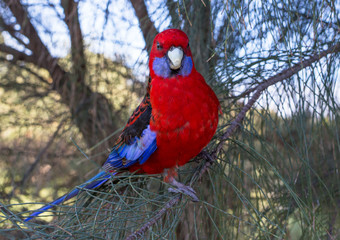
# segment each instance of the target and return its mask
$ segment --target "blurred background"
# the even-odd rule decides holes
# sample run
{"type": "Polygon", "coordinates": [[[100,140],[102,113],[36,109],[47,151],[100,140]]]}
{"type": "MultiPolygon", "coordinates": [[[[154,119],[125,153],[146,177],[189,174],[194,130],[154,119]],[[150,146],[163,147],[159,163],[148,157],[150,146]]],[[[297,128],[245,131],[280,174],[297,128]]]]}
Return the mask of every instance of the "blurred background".
{"type": "MultiPolygon", "coordinates": [[[[136,185],[149,191],[128,197],[124,201],[130,205],[119,204],[122,200],[117,191],[108,190],[114,204],[119,207],[105,214],[101,212],[102,222],[88,225],[57,219],[58,211],[36,221],[41,225],[23,225],[19,218],[41,205],[28,203],[48,202],[65,193],[95,174],[108,155],[117,135],[144,95],[148,76],[148,55],[154,36],[159,32],[168,28],[180,28],[188,34],[196,68],[213,88],[221,103],[223,113],[220,117],[219,128],[207,151],[213,151],[222,140],[223,146],[215,162],[194,187],[202,201],[194,204],[185,200],[161,219],[157,225],[144,235],[144,239],[340,239],[340,178],[339,174],[340,154],[340,73],[339,69],[340,33],[340,2],[335,0],[279,0],[275,1],[261,0],[211,1],[207,0],[161,1],[137,0],[80,0],[0,0],[0,211],[0,238],[8,239],[31,238],[73,238],[123,239],[153,216],[171,194],[163,191],[159,177],[142,177],[124,188],[136,185]],[[256,104],[248,111],[239,129],[225,141],[221,137],[261,83],[296,64],[302,64],[303,70],[290,70],[291,74],[274,85],[265,88],[256,104]],[[59,227],[51,227],[52,218],[59,227]]],[[[184,179],[190,179],[194,169],[199,169],[203,161],[194,161],[182,170],[184,179]]]]}

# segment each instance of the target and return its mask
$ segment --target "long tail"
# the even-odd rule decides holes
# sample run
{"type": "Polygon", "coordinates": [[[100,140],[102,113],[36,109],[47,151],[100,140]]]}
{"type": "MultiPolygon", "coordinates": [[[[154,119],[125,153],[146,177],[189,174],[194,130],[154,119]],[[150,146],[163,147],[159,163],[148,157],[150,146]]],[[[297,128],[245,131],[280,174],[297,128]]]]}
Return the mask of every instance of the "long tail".
{"type": "Polygon", "coordinates": [[[68,200],[78,195],[78,194],[81,190],[81,188],[89,189],[93,189],[98,187],[100,186],[109,180],[111,176],[117,174],[116,172],[109,174],[104,171],[102,171],[92,178],[70,192],[57,199],[41,208],[32,213],[31,215],[24,220],[26,222],[37,216],[42,213],[51,208],[62,203],[63,202],[68,200]]]}

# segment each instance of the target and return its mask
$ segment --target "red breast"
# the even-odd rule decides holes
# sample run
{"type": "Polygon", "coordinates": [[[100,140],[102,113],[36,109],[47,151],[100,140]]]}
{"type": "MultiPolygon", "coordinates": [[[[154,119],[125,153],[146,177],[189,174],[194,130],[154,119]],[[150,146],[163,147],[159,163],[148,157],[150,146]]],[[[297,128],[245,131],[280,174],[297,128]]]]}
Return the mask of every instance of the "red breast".
{"type": "Polygon", "coordinates": [[[152,115],[150,125],[151,129],[157,133],[157,149],[146,163],[141,166],[143,171],[150,174],[155,173],[160,173],[166,168],[170,168],[183,165],[200,152],[210,141],[216,130],[218,122],[218,116],[219,102],[216,96],[212,90],[205,82],[203,78],[197,71],[193,71],[189,76],[185,77],[179,76],[165,80],[157,77],[152,80],[150,95],[152,110],[152,115]]]}

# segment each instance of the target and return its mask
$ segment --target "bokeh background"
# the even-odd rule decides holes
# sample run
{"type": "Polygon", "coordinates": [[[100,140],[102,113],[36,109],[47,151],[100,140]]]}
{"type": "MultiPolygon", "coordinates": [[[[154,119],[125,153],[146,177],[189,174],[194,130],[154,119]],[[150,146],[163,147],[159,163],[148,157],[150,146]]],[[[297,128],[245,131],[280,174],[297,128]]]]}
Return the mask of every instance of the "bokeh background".
{"type": "Polygon", "coordinates": [[[340,2],[335,0],[244,0],[228,1],[210,0],[159,1],[139,0],[28,0],[0,0],[0,211],[0,238],[7,239],[88,239],[123,239],[149,222],[174,196],[168,192],[160,176],[137,176],[123,174],[106,187],[92,192],[86,191],[70,204],[54,209],[29,223],[23,223],[22,219],[35,209],[72,189],[95,174],[108,155],[117,135],[144,95],[148,76],[148,54],[154,35],[167,28],[179,28],[188,33],[196,67],[217,94],[222,106],[218,132],[206,151],[214,157],[214,162],[197,182],[197,173],[206,163],[206,158],[200,156],[181,170],[180,177],[183,182],[192,182],[201,202],[193,203],[185,197],[170,209],[139,237],[148,239],[340,239],[340,178],[339,174],[340,154],[340,76],[339,59],[340,43],[340,2]],[[236,131],[226,139],[224,134],[261,85],[260,98],[246,112],[236,131]],[[270,86],[265,84],[268,79],[282,75],[282,80],[270,86]]]}

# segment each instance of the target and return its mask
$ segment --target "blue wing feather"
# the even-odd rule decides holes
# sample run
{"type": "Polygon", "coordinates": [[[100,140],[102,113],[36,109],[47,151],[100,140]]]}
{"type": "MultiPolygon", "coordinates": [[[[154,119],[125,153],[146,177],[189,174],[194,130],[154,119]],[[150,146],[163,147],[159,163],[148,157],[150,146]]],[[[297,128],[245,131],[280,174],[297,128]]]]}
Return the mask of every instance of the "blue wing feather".
{"type": "Polygon", "coordinates": [[[156,139],[154,139],[152,143],[149,147],[142,155],[139,159],[139,164],[142,164],[146,162],[146,161],[157,148],[157,146],[156,139]]]}
{"type": "Polygon", "coordinates": [[[104,165],[104,169],[126,168],[136,163],[143,164],[157,148],[156,137],[156,133],[151,130],[149,124],[146,129],[144,129],[140,137],[136,137],[129,143],[124,143],[118,147],[113,149],[104,165]]]}

